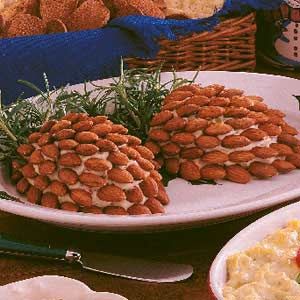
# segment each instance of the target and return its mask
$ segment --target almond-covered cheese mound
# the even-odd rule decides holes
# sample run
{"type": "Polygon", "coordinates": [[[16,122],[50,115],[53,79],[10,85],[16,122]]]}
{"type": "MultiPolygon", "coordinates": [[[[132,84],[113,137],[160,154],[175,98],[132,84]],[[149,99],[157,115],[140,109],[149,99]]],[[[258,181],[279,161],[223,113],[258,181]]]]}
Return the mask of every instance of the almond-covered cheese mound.
{"type": "Polygon", "coordinates": [[[17,182],[16,188],[19,193],[25,194],[29,202],[52,208],[60,208],[64,210],[121,215],[131,215],[164,213],[164,206],[170,201],[161,182],[161,175],[156,171],[152,161],[154,157],[151,151],[142,145],[140,139],[127,134],[127,129],[121,125],[114,124],[104,116],[90,117],[85,114],[71,113],[59,120],[51,120],[45,123],[38,132],[32,133],[28,138],[29,143],[20,145],[17,150],[26,162],[24,165],[14,161],[12,179],[17,182]]]}
{"type": "Polygon", "coordinates": [[[195,181],[201,179],[209,179],[216,180],[225,179],[239,183],[248,183],[251,179],[251,175],[257,178],[263,179],[272,177],[280,173],[286,173],[300,167],[300,150],[297,130],[286,123],[284,119],[284,113],[278,110],[269,108],[260,96],[246,96],[242,90],[234,89],[227,89],[223,86],[215,84],[205,87],[194,85],[184,86],[175,90],[165,98],[161,111],[153,117],[149,134],[149,141],[145,144],[154,154],[161,167],[163,165],[170,174],[177,175],[189,181],[195,181]]]}

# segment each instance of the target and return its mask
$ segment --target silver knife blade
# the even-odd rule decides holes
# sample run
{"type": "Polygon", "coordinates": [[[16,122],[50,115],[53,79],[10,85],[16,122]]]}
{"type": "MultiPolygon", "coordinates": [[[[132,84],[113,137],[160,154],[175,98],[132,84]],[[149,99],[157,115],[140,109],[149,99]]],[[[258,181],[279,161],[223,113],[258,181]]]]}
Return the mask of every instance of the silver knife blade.
{"type": "Polygon", "coordinates": [[[193,273],[193,267],[190,265],[171,263],[139,259],[126,257],[114,256],[92,252],[81,252],[81,257],[79,261],[84,269],[111,275],[137,280],[149,282],[166,283],[182,281],[190,277],[193,273]]]}

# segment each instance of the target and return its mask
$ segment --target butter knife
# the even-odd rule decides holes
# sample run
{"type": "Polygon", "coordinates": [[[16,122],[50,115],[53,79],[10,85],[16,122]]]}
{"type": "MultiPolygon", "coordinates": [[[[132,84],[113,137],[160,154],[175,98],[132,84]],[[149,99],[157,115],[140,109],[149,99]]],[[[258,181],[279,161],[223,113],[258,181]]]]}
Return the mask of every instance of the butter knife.
{"type": "Polygon", "coordinates": [[[190,277],[193,273],[193,267],[189,265],[161,262],[125,257],[107,255],[96,252],[78,252],[74,251],[41,246],[34,245],[11,240],[0,235],[0,253],[11,255],[32,257],[63,261],[74,264],[80,264],[83,268],[88,270],[115,276],[141,281],[162,283],[182,281],[190,277]]]}

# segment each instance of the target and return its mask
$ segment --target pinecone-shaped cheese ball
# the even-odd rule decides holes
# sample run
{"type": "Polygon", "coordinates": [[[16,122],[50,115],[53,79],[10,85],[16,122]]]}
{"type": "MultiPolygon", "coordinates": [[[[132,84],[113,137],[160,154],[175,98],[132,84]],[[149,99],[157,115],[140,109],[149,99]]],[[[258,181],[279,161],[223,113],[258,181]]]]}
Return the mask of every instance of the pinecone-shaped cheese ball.
{"type": "Polygon", "coordinates": [[[286,173],[300,167],[300,143],[296,136],[298,133],[296,129],[286,123],[284,119],[285,115],[281,111],[269,108],[263,101],[262,97],[245,95],[243,91],[236,89],[227,89],[223,86],[215,84],[205,87],[194,85],[183,86],[170,93],[165,99],[161,111],[153,117],[149,134],[149,140],[145,143],[155,156],[159,166],[164,165],[167,171],[172,174],[177,175],[189,181],[193,181],[201,179],[209,179],[216,180],[225,179],[239,183],[248,183],[252,177],[263,179],[272,177],[280,173],[286,173]]]}
{"type": "Polygon", "coordinates": [[[60,120],[51,120],[45,123],[38,132],[32,133],[28,138],[28,144],[19,145],[17,151],[25,160],[27,164],[21,165],[16,162],[13,165],[13,180],[17,182],[16,187],[19,192],[25,194],[29,202],[53,208],[60,208],[65,210],[120,215],[132,215],[164,213],[164,206],[170,201],[161,182],[161,176],[155,169],[153,162],[154,155],[149,149],[141,145],[141,141],[136,137],[127,134],[127,130],[124,126],[113,123],[103,116],[91,117],[85,114],[71,113],[60,120]]]}

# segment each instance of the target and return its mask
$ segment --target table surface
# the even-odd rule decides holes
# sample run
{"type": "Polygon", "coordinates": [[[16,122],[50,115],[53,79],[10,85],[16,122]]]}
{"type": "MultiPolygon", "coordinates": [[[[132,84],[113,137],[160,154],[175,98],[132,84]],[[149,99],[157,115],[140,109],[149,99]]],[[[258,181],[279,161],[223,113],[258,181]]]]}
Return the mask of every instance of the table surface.
{"type": "MultiPolygon", "coordinates": [[[[0,256],[0,285],[41,275],[61,275],[80,280],[96,291],[107,291],[120,294],[132,300],[208,300],[207,279],[209,268],[215,256],[227,241],[243,228],[267,212],[265,211],[249,217],[217,225],[200,228],[168,233],[140,234],[105,234],[75,231],[64,229],[0,212],[0,232],[21,240],[40,243],[50,243],[55,247],[67,247],[77,249],[98,251],[113,254],[163,260],[167,261],[192,264],[194,268],[194,275],[186,281],[174,284],[161,284],[145,283],[98,274],[60,263],[26,258],[17,258],[5,256],[0,256]]],[[[300,78],[300,74],[275,69],[258,62],[257,72],[279,74],[297,78],[300,78]]]]}

